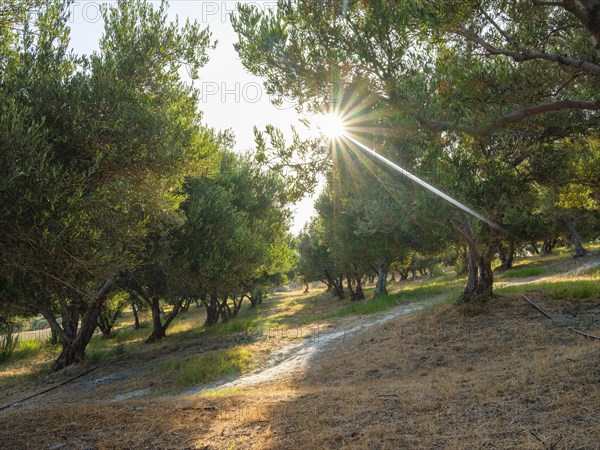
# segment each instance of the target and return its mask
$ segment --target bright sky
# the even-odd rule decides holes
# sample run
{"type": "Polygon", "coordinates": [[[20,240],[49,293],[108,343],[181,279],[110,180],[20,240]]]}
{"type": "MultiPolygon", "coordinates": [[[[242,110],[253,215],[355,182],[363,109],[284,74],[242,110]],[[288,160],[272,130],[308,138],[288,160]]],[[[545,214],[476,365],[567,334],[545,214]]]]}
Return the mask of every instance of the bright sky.
{"type": "MultiPolygon", "coordinates": [[[[282,106],[273,106],[260,80],[246,71],[233,47],[236,37],[229,20],[229,14],[236,10],[236,1],[171,0],[169,14],[174,18],[178,15],[182,23],[187,17],[210,27],[214,39],[219,40],[216,49],[210,52],[210,61],[200,73],[201,80],[196,80],[195,84],[202,92],[199,108],[204,112],[204,123],[218,129],[233,129],[237,140],[236,150],[244,151],[254,147],[253,126],[263,129],[266,124],[272,124],[283,129],[289,129],[290,125],[297,125],[298,116],[294,109],[294,104],[286,100],[282,106]]],[[[111,2],[101,1],[75,0],[72,6],[71,22],[72,32],[72,46],[77,53],[90,53],[98,48],[98,42],[104,29],[99,5],[111,2]]],[[[292,231],[296,234],[314,213],[313,199],[305,198],[294,207],[295,216],[292,231]]],[[[267,0],[246,2],[267,9],[275,7],[276,1],[267,0]]]]}

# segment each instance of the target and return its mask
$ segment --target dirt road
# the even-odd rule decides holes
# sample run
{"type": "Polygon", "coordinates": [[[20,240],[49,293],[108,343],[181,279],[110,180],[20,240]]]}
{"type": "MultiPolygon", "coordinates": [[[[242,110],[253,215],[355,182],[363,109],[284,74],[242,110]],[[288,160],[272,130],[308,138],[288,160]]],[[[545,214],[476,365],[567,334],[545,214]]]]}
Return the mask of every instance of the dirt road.
{"type": "Polygon", "coordinates": [[[230,378],[217,381],[206,385],[198,386],[183,393],[184,397],[214,391],[229,389],[242,388],[281,379],[291,375],[301,368],[306,366],[321,352],[333,343],[343,342],[346,337],[357,334],[375,325],[382,324],[403,316],[419,311],[434,304],[443,297],[439,297],[413,304],[400,306],[393,310],[373,316],[359,318],[359,323],[355,322],[349,326],[340,327],[326,333],[312,335],[299,343],[288,345],[275,351],[268,363],[253,372],[234,379],[230,378]]]}

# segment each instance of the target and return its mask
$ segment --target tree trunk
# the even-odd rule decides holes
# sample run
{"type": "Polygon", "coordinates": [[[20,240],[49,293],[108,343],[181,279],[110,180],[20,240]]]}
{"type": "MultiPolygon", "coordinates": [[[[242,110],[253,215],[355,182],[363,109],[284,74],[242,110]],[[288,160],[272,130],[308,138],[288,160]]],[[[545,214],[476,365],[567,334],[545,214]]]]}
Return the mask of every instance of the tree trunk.
{"type": "Polygon", "coordinates": [[[163,323],[161,317],[162,309],[158,297],[153,296],[151,306],[153,330],[150,336],[146,339],[145,343],[150,343],[155,342],[165,337],[166,337],[166,331],[170,324],[179,313],[185,299],[182,297],[178,298],[173,305],[171,312],[168,314],[163,323]]]}
{"type": "Polygon", "coordinates": [[[375,291],[375,296],[388,295],[387,288],[387,270],[388,268],[386,263],[382,262],[379,267],[378,278],[375,291]]]}
{"type": "Polygon", "coordinates": [[[218,302],[216,293],[210,294],[210,298],[206,293],[201,296],[201,301],[205,307],[207,315],[205,323],[208,326],[215,325],[218,321],[219,316],[218,311],[218,302]]]}
{"type": "Polygon", "coordinates": [[[246,296],[249,300],[251,304],[251,308],[255,308],[257,305],[262,303],[263,294],[262,289],[258,289],[253,292],[252,291],[247,294],[246,295],[246,296]]]}
{"type": "Polygon", "coordinates": [[[304,289],[303,294],[308,294],[309,292],[309,283],[306,283],[305,287],[305,291],[304,289]]]}
{"type": "Polygon", "coordinates": [[[583,246],[580,234],[578,232],[575,225],[572,221],[567,221],[567,226],[572,238],[573,244],[575,248],[575,253],[574,258],[581,257],[585,256],[587,254],[587,250],[583,246]]]}
{"type": "Polygon", "coordinates": [[[415,281],[416,279],[416,256],[413,252],[413,254],[411,257],[411,259],[409,269],[412,274],[412,281],[415,281]]]}
{"type": "Polygon", "coordinates": [[[509,249],[507,257],[505,266],[505,270],[512,268],[514,260],[515,250],[515,243],[513,240],[509,241],[509,249]]]}
{"type": "Polygon", "coordinates": [[[362,289],[361,278],[358,274],[355,274],[356,284],[356,288],[355,292],[356,300],[364,300],[365,298],[364,293],[362,289]]]}
{"type": "Polygon", "coordinates": [[[491,268],[491,262],[492,258],[485,255],[477,255],[474,251],[469,251],[469,263],[467,284],[463,293],[461,300],[465,303],[480,301],[486,301],[493,297],[493,272],[491,268]]]}
{"type": "Polygon", "coordinates": [[[468,246],[464,245],[459,247],[459,255],[460,265],[457,264],[457,275],[463,275],[468,273],[469,265],[469,253],[468,246]]]}
{"type": "Polygon", "coordinates": [[[53,370],[60,370],[72,364],[83,361],[85,357],[85,350],[91,339],[96,328],[99,314],[108,294],[117,278],[119,274],[115,273],[106,279],[94,295],[92,302],[86,302],[87,306],[81,318],[80,325],[76,326],[74,323],[75,317],[78,323],[80,308],[83,303],[78,293],[72,305],[62,304],[62,313],[63,319],[67,317],[66,329],[58,323],[54,315],[49,308],[43,307],[39,311],[47,320],[52,330],[57,336],[62,346],[61,352],[58,358],[53,365],[53,370]],[[77,310],[77,316],[74,314],[77,310]]]}
{"type": "Polygon", "coordinates": [[[539,248],[538,250],[536,242],[531,241],[530,244],[533,250],[536,255],[539,255],[540,253],[539,248]]]}
{"type": "Polygon", "coordinates": [[[102,311],[98,317],[98,328],[101,330],[103,339],[108,339],[112,337],[112,330],[120,314],[120,310],[118,310],[111,314],[110,311],[102,311]]]}
{"type": "Polygon", "coordinates": [[[341,285],[337,279],[332,278],[328,270],[326,269],[325,268],[324,273],[328,283],[332,288],[335,292],[339,299],[341,300],[345,298],[345,294],[344,292],[343,285],[341,285]]]}
{"type": "Polygon", "coordinates": [[[491,262],[497,250],[497,230],[492,227],[489,231],[489,235],[487,241],[487,248],[484,250],[480,250],[475,238],[471,225],[467,222],[460,225],[452,223],[453,227],[460,233],[466,242],[468,249],[468,259],[467,282],[460,301],[466,303],[481,301],[486,301],[493,297],[493,272],[491,268],[491,262]]]}
{"type": "Polygon", "coordinates": [[[551,254],[558,240],[558,236],[554,236],[544,240],[543,244],[542,253],[543,256],[547,256],[551,254]]]}
{"type": "MultiPolygon", "coordinates": [[[[82,362],[85,358],[85,350],[93,335],[104,299],[102,299],[95,302],[87,308],[86,313],[82,316],[80,326],[75,336],[68,335],[60,332],[53,327],[51,321],[46,317],[51,326],[56,331],[62,345],[62,349],[60,354],[53,366],[53,370],[60,370],[72,364],[82,362]]],[[[52,321],[56,323],[53,316],[52,321]]]]}
{"type": "Polygon", "coordinates": [[[190,305],[191,307],[191,299],[188,298],[183,301],[181,308],[180,313],[187,313],[189,310],[190,305]]]}
{"type": "Polygon", "coordinates": [[[352,282],[351,278],[349,274],[346,274],[347,283],[348,289],[350,293],[351,299],[353,301],[357,300],[356,294],[352,287],[352,282]]]}
{"type": "Polygon", "coordinates": [[[71,341],[67,344],[63,343],[61,352],[58,358],[55,362],[53,366],[53,370],[57,371],[65,368],[73,364],[82,362],[85,358],[85,349],[87,345],[82,339],[75,341],[76,340],[71,341]]]}
{"type": "Polygon", "coordinates": [[[514,261],[515,245],[514,241],[510,240],[509,243],[508,252],[502,243],[498,244],[498,255],[502,265],[498,268],[498,271],[504,271],[512,268],[513,262],[514,261]]]}
{"type": "Polygon", "coordinates": [[[507,259],[506,251],[504,245],[500,242],[498,245],[497,249],[497,253],[499,258],[501,262],[501,265],[498,270],[503,271],[501,270],[505,270],[504,267],[506,263],[507,259]]]}
{"type": "Polygon", "coordinates": [[[157,296],[153,296],[149,304],[151,310],[152,322],[153,329],[151,335],[146,339],[146,343],[151,343],[160,340],[166,336],[165,330],[162,323],[160,302],[157,296]]]}
{"type": "Polygon", "coordinates": [[[222,323],[224,323],[228,322],[232,315],[231,310],[231,309],[228,304],[228,295],[224,295],[226,296],[219,302],[218,303],[218,314],[222,321],[222,323]]]}
{"type": "MultiPolygon", "coordinates": [[[[244,298],[244,294],[240,294],[239,301],[234,294],[231,297],[233,301],[234,305],[233,309],[232,309],[230,314],[230,318],[237,318],[238,313],[240,309],[244,298]]],[[[261,294],[259,290],[254,297],[257,304],[259,300],[262,294],[261,294]]]]}
{"type": "Polygon", "coordinates": [[[132,302],[131,305],[134,318],[134,329],[136,329],[136,330],[140,328],[140,324],[138,315],[136,307],[134,302],[132,302]]]}

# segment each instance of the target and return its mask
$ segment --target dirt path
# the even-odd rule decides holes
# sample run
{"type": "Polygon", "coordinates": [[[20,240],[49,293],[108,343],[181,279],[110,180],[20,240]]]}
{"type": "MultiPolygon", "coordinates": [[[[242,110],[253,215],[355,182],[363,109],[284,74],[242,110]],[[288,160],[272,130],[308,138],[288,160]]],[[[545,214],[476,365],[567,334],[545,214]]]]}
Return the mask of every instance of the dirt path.
{"type": "Polygon", "coordinates": [[[354,322],[346,326],[341,326],[327,333],[313,335],[300,342],[283,347],[274,352],[269,362],[262,367],[248,374],[235,378],[226,378],[185,391],[182,395],[186,397],[202,393],[214,392],[226,389],[244,388],[267,382],[284,378],[293,374],[307,365],[314,358],[327,347],[334,343],[341,343],[347,336],[357,334],[375,325],[382,324],[403,316],[419,311],[440,301],[444,296],[439,296],[422,302],[404,305],[373,317],[361,317],[359,323],[354,322]]]}

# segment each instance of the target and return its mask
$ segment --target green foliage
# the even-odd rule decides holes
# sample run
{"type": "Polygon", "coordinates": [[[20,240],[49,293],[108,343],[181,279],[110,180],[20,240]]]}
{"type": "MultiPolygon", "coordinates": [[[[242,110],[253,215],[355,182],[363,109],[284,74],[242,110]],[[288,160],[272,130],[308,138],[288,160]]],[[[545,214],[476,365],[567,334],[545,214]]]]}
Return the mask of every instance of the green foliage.
{"type": "MultiPolygon", "coordinates": [[[[209,32],[197,23],[168,23],[166,2],[156,9],[145,0],[126,0],[104,9],[105,28],[99,51],[81,58],[69,51],[69,1],[54,0],[45,3],[36,16],[14,15],[14,26],[21,30],[1,45],[0,84],[0,199],[2,206],[0,226],[5,232],[0,238],[3,254],[12,256],[0,260],[0,302],[14,312],[29,314],[42,313],[57,329],[64,327],[58,336],[65,348],[72,344],[74,337],[67,332],[81,310],[101,308],[106,296],[99,285],[109,289],[122,271],[139,265],[149,234],[161,234],[181,223],[179,190],[186,176],[202,173],[212,165],[207,157],[215,152],[224,137],[201,125],[197,107],[198,91],[182,81],[180,72],[185,65],[193,75],[207,62],[207,50],[212,47],[209,32]],[[62,324],[55,321],[56,314],[62,314],[62,324]]],[[[80,333],[88,333],[95,314],[83,315],[80,333]]]]}
{"type": "Polygon", "coordinates": [[[214,177],[191,178],[187,182],[185,190],[187,197],[183,207],[187,220],[178,243],[182,264],[189,269],[188,285],[196,295],[202,291],[215,292],[224,295],[233,292],[247,292],[257,283],[266,281],[269,276],[290,271],[295,258],[290,246],[291,240],[287,232],[290,215],[287,196],[281,180],[275,173],[262,171],[247,158],[225,152],[221,155],[220,170],[214,177]]]}
{"type": "MultiPolygon", "coordinates": [[[[327,240],[335,263],[346,260],[343,250],[353,248],[352,232],[370,236],[370,250],[389,250],[394,259],[402,260],[407,257],[393,247],[392,234],[408,248],[433,244],[426,254],[445,254],[447,245],[462,238],[469,249],[465,259],[472,268],[464,299],[491,295],[491,261],[499,238],[522,243],[567,233],[578,245],[578,228],[597,231],[597,217],[589,217],[595,208],[598,189],[584,168],[598,167],[597,146],[598,125],[593,111],[598,109],[596,90],[600,70],[593,43],[600,35],[590,22],[597,12],[587,4],[575,11],[572,3],[501,1],[468,2],[432,1],[334,3],[281,1],[275,9],[264,11],[253,5],[240,5],[233,25],[239,37],[236,47],[246,68],[263,79],[268,92],[294,99],[307,111],[336,110],[346,120],[350,133],[499,225],[496,229],[468,219],[440,199],[414,189],[409,183],[390,182],[389,177],[371,168],[364,157],[361,162],[392,194],[369,195],[378,189],[360,190],[366,176],[356,177],[357,169],[342,167],[351,164],[352,145],[342,140],[343,151],[323,151],[306,142],[305,151],[313,151],[316,171],[328,155],[334,171],[330,185],[334,216],[322,208],[323,228],[335,229],[340,238],[327,240]],[[350,180],[350,189],[344,188],[345,178],[350,180]],[[543,189],[551,190],[545,199],[543,189]],[[403,207],[395,211],[396,202],[403,207]]],[[[267,128],[266,134],[275,137],[268,160],[282,161],[294,169],[292,154],[305,156],[296,143],[284,146],[280,135],[267,128]]],[[[265,149],[264,138],[258,148],[265,149]]]]}

